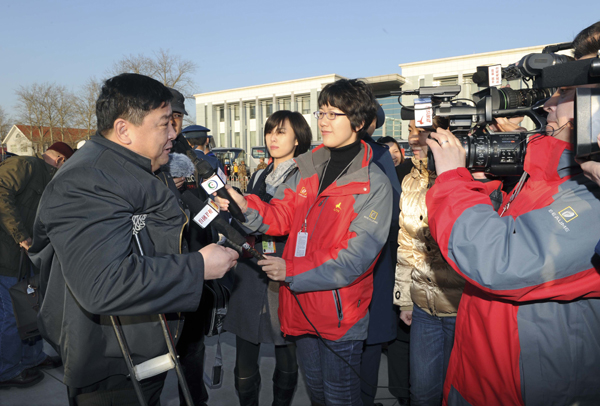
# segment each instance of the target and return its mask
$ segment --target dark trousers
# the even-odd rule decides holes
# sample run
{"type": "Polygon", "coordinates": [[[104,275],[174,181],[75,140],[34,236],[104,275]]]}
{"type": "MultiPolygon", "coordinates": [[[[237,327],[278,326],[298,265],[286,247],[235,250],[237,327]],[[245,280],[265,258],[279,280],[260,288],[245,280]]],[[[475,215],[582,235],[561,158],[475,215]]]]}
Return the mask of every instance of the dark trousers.
{"type": "Polygon", "coordinates": [[[362,378],[361,381],[361,395],[364,406],[373,406],[377,390],[378,378],[381,357],[382,345],[378,344],[369,345],[365,344],[362,354],[361,363],[360,374],[362,378]]]}
{"type": "Polygon", "coordinates": [[[392,343],[388,344],[387,354],[388,358],[388,370],[389,390],[392,395],[398,399],[410,399],[409,381],[410,361],[409,355],[410,353],[410,327],[406,325],[403,321],[398,320],[397,337],[392,343]]]}
{"type": "MultiPolygon", "coordinates": [[[[204,375],[204,358],[205,354],[204,333],[204,325],[199,312],[185,313],[185,322],[181,337],[176,348],[187,384],[193,401],[195,406],[204,406],[208,400],[208,393],[203,379],[204,375]]],[[[179,396],[181,405],[186,405],[181,388],[179,386],[179,396]]]]}
{"type": "MultiPolygon", "coordinates": [[[[239,377],[246,378],[253,375],[259,368],[258,362],[260,349],[261,344],[255,344],[236,336],[236,370],[239,377]]],[[[296,348],[295,344],[291,343],[287,345],[275,346],[276,369],[285,372],[292,373],[298,370],[296,355],[296,348]]]]}
{"type": "MultiPolygon", "coordinates": [[[[131,381],[122,376],[115,376],[85,388],[68,388],[70,406],[139,406],[140,404],[131,381]]],[[[140,382],[146,402],[149,406],[160,406],[160,397],[167,373],[165,373],[146,379],[140,382]]]]}

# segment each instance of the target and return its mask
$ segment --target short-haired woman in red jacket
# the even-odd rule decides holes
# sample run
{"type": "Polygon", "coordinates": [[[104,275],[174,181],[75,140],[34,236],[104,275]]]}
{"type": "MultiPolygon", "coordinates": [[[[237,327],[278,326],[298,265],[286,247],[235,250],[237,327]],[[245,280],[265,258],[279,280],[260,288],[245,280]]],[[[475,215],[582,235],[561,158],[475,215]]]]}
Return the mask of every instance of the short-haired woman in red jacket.
{"type": "MultiPolygon", "coordinates": [[[[245,227],[270,235],[290,235],[282,258],[268,257],[258,263],[272,280],[281,281],[279,314],[283,333],[296,339],[298,355],[313,404],[321,405],[328,404],[361,405],[359,369],[363,343],[366,338],[369,316],[368,310],[373,288],[373,268],[383,244],[387,241],[392,209],[392,193],[388,178],[372,161],[372,150],[361,138],[377,113],[369,86],[360,81],[343,79],[325,86],[319,97],[319,110],[315,113],[323,139],[323,145],[295,158],[299,171],[278,188],[269,204],[250,194],[245,198],[230,190],[231,194],[246,215],[245,227]]],[[[222,207],[226,207],[228,202],[222,201],[222,207]]]]}

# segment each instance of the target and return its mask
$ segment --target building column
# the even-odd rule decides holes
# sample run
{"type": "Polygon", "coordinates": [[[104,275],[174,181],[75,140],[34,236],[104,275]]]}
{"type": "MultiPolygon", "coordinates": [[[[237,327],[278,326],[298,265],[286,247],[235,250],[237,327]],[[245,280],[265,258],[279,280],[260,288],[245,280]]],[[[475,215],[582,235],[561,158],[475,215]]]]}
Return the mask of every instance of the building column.
{"type": "Polygon", "coordinates": [[[274,112],[279,111],[279,109],[276,96],[274,93],[272,98],[273,108],[272,110],[273,114],[274,112]]]}
{"type": "Polygon", "coordinates": [[[246,105],[244,110],[245,118],[246,139],[247,141],[246,145],[248,150],[249,150],[255,145],[252,145],[251,132],[250,124],[251,118],[251,104],[249,101],[246,105]]]}
{"type": "Polygon", "coordinates": [[[311,112],[318,111],[318,89],[311,89],[310,92],[310,118],[311,116],[310,126],[311,128],[313,141],[319,140],[321,139],[320,135],[318,131],[318,121],[311,112]]]}
{"type": "Polygon", "coordinates": [[[204,103],[196,103],[196,124],[198,124],[206,127],[206,104],[204,103]]]}
{"type": "Polygon", "coordinates": [[[263,129],[264,123],[262,113],[263,109],[262,104],[258,97],[255,97],[255,112],[256,126],[257,142],[258,146],[264,146],[264,133],[263,135],[264,127],[263,129]]]}
{"type": "Polygon", "coordinates": [[[240,98],[239,102],[240,128],[240,146],[245,152],[248,148],[249,143],[247,139],[249,135],[247,130],[248,128],[247,118],[248,116],[244,108],[242,99],[240,98]]]}
{"type": "Polygon", "coordinates": [[[214,138],[216,144],[217,141],[217,136],[218,132],[218,128],[214,127],[215,118],[214,109],[212,103],[207,103],[206,108],[205,127],[209,128],[209,132],[214,138]]]}
{"type": "Polygon", "coordinates": [[[293,111],[297,111],[296,107],[295,96],[293,91],[291,92],[290,101],[290,110],[293,111]]]}
{"type": "Polygon", "coordinates": [[[224,111],[224,133],[225,133],[224,137],[225,143],[224,147],[231,147],[231,138],[230,117],[229,105],[226,100],[223,107],[224,111]]]}

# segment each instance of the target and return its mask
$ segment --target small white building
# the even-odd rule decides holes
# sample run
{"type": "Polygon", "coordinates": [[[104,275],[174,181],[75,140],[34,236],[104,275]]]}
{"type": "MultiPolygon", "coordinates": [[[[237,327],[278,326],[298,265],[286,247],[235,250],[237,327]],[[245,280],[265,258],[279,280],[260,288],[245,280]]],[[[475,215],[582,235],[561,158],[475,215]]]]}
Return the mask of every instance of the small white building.
{"type": "Polygon", "coordinates": [[[23,125],[13,125],[6,136],[2,141],[2,145],[5,146],[7,151],[14,154],[31,156],[38,152],[42,153],[47,150],[52,143],[59,141],[65,142],[73,148],[75,148],[77,142],[83,139],[88,139],[88,133],[86,129],[68,128],[58,128],[42,127],[23,125]]]}

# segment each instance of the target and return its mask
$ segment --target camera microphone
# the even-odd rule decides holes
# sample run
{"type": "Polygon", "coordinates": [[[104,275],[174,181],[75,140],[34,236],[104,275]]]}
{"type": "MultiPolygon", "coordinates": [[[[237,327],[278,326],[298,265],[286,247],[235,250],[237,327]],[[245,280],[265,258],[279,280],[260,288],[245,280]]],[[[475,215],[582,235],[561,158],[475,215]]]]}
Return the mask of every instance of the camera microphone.
{"type": "Polygon", "coordinates": [[[185,153],[191,160],[194,164],[198,172],[198,176],[206,181],[210,187],[205,187],[203,182],[203,186],[208,194],[216,192],[218,196],[229,201],[229,211],[235,219],[241,222],[245,222],[245,217],[237,203],[233,199],[227,190],[224,186],[224,182],[215,171],[215,170],[207,161],[198,159],[194,151],[190,149],[185,152],[185,153]],[[213,182],[208,182],[212,177],[213,182]]]}

